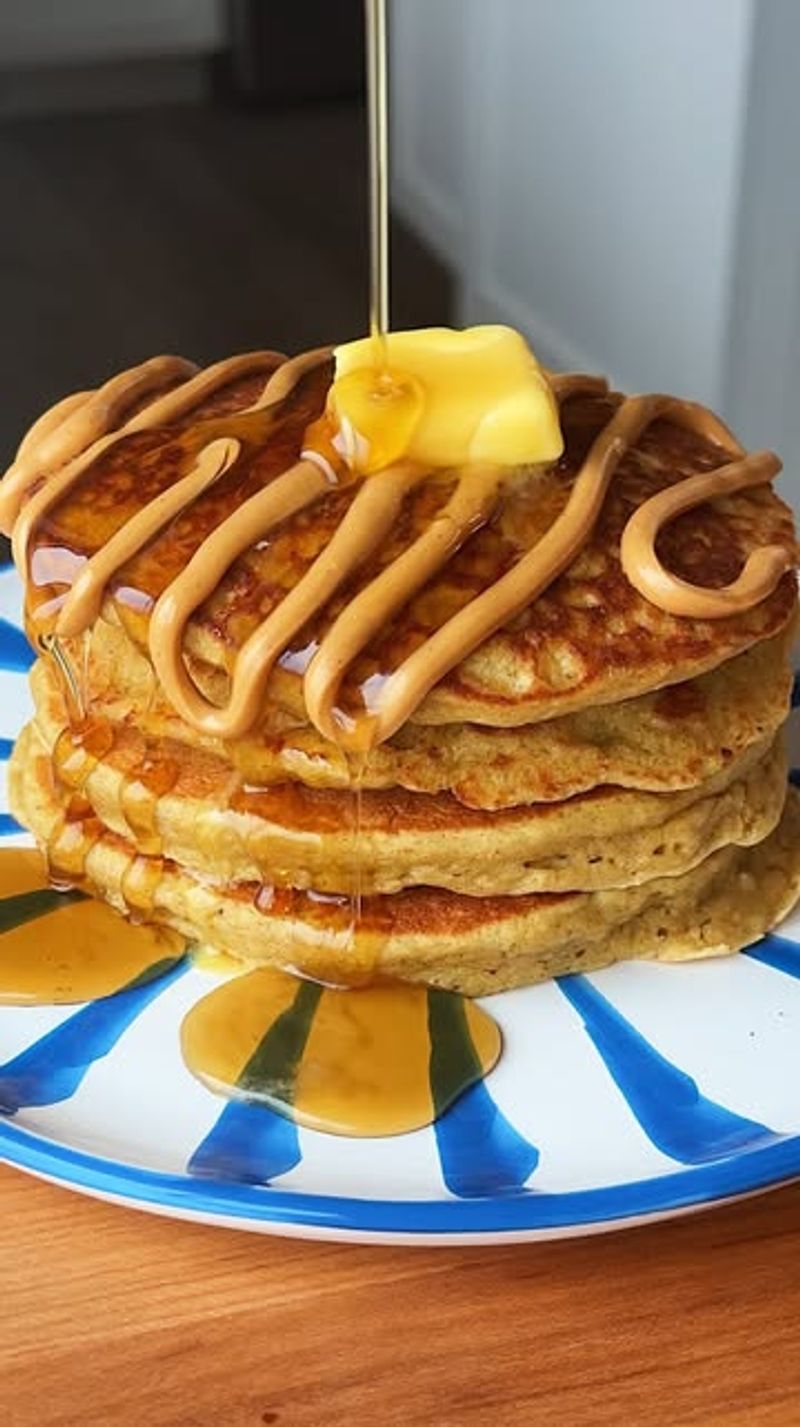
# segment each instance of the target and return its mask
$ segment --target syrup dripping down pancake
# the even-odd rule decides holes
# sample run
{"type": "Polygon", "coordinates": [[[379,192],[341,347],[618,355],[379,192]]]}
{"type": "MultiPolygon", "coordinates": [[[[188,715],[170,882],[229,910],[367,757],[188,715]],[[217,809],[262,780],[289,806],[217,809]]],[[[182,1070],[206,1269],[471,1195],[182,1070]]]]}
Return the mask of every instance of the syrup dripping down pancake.
{"type": "MultiPolygon", "coordinates": [[[[619,541],[627,519],[649,497],[689,475],[718,468],[726,457],[701,437],[666,421],[656,421],[621,462],[593,534],[572,566],[535,602],[442,681],[417,712],[418,721],[514,726],[629,697],[703,673],[787,626],[796,603],[796,578],[788,572],[771,596],[747,612],[716,620],[688,620],[663,613],[632,589],[619,564],[619,541]]],[[[251,415],[200,406],[174,426],[132,433],[98,456],[70,492],[35,528],[30,549],[33,604],[56,609],[76,569],[147,502],[171,484],[201,448],[219,436],[233,435],[245,448],[230,470],[113,578],[105,606],[106,617],[121,621],[133,641],[143,646],[152,605],[207,535],[231,509],[282,473],[299,455],[305,428],[322,410],[331,372],[324,363],[307,374],[276,407],[251,415]]],[[[575,396],[562,405],[566,451],[558,465],[534,478],[523,472],[493,520],[475,534],[356,661],[343,691],[344,706],[360,707],[360,689],[371,679],[381,679],[449,617],[497,579],[538,541],[565,505],[580,462],[621,401],[613,395],[575,396]]],[[[215,700],[225,696],[226,677],[237,651],[259,623],[298,582],[333,534],[354,496],[347,484],[324,495],[238,559],[189,625],[186,649],[197,684],[215,700]]],[[[659,554],[675,575],[717,589],[736,577],[748,553],[767,544],[795,551],[791,515],[769,486],[715,500],[675,520],[662,533],[659,554]]],[[[390,538],[309,624],[279,663],[267,692],[267,700],[302,713],[300,678],[323,634],[348,599],[400,553],[445,504],[453,484],[441,473],[410,493],[390,538]]],[[[241,388],[242,406],[252,399],[252,377],[241,388]]],[[[236,400],[236,384],[226,388],[226,406],[236,400]]]]}
{"type": "Polygon", "coordinates": [[[663,794],[605,786],[563,801],[492,810],[469,809],[449,794],[425,795],[398,789],[362,790],[357,839],[348,791],[310,788],[289,781],[259,788],[246,785],[228,760],[163,737],[146,739],[135,726],[116,725],[93,714],[84,725],[71,725],[56,676],[48,665],[40,665],[33,680],[37,704],[36,735],[52,757],[59,782],[86,801],[107,828],[132,842],[139,853],[159,852],[197,875],[221,882],[261,881],[347,895],[358,855],[362,893],[392,893],[413,885],[441,886],[473,896],[628,886],[654,877],[684,873],[722,845],[749,845],[765,838],[779,820],[786,790],[786,761],[781,738],[754,745],[711,779],[684,790],[663,794]]]}
{"type": "MultiPolygon", "coordinates": [[[[67,642],[78,681],[69,730],[44,663],[33,674],[37,721],[20,739],[11,768],[11,806],[44,844],[58,873],[138,918],[151,919],[240,957],[346,984],[390,976],[480,993],[630,956],[701,956],[738,948],[773,924],[795,899],[798,886],[795,801],[787,802],[779,729],[788,707],[787,646],[797,595],[792,572],[749,611],[716,619],[676,618],[642,598],[621,571],[619,541],[631,513],[687,477],[717,470],[728,459],[719,447],[667,418],[655,421],[620,461],[591,537],[552,587],[448,674],[389,743],[376,749],[357,797],[347,796],[353,773],[342,752],[309,728],[301,679],[324,634],[355,595],[429,527],[455,487],[456,473],[440,471],[410,487],[389,533],[292,639],[266,687],[262,718],[241,741],[215,739],[181,721],[157,684],[148,649],[148,625],[155,602],[219,523],[282,476],[301,453],[304,432],[323,406],[331,369],[317,358],[287,393],[268,405],[257,396],[277,359],[257,353],[245,375],[220,381],[199,373],[174,387],[176,416],[147,426],[148,403],[137,397],[139,429],[107,435],[80,465],[75,483],[29,526],[29,619],[32,633],[51,625],[81,567],[132,518],[196,467],[199,453],[222,438],[235,457],[142,550],[113,573],[94,627],[67,642]],[[194,382],[204,388],[196,401],[180,397],[194,382]]],[[[624,399],[585,391],[561,400],[566,452],[554,468],[516,471],[493,515],[378,633],[348,673],[341,704],[358,715],[362,694],[535,547],[563,511],[587,452],[624,399]]],[[[270,530],[233,562],[189,624],[184,652],[196,685],[216,704],[226,705],[236,656],[252,632],[297,586],[349,510],[356,482],[343,481],[270,530]]],[[[715,498],[664,527],[657,553],[674,575],[715,590],[730,584],[751,552],[769,544],[795,554],[791,516],[768,485],[715,498]]],[[[61,481],[56,462],[40,479],[61,481]]]]}
{"type": "MultiPolygon", "coordinates": [[[[537,724],[502,730],[474,724],[424,725],[412,722],[372,751],[362,772],[362,788],[376,790],[398,787],[425,794],[450,793],[466,807],[494,810],[537,802],[556,802],[607,784],[656,792],[692,788],[719,775],[750,748],[773,737],[788,715],[792,676],[789,660],[790,627],[703,676],[621,702],[577,711],[537,724]]],[[[243,739],[224,741],[197,732],[176,714],[161,691],[151,665],[119,626],[100,619],[91,631],[88,651],[81,639],[67,642],[70,657],[85,673],[87,701],[99,717],[137,729],[150,739],[164,737],[230,761],[247,784],[261,786],[290,781],[317,788],[348,789],[351,770],[341,751],[301,718],[275,706],[268,706],[258,727],[243,739]]],[[[32,673],[35,695],[44,671],[38,662],[32,673]]]]}
{"type": "MultiPolygon", "coordinates": [[[[161,858],[140,858],[119,835],[94,829],[84,862],[87,887],[126,912],[126,879],[133,864],[144,863],[138,885],[149,885],[149,915],[194,941],[205,942],[250,962],[294,968],[305,975],[331,984],[385,977],[424,982],[476,996],[574,971],[594,969],[628,957],[686,959],[728,953],[752,942],[780,920],[800,894],[800,795],[791,789],[779,826],[754,849],[723,848],[681,877],[656,878],[638,887],[592,893],[537,894],[509,897],[471,897],[421,886],[387,897],[363,898],[361,939],[350,937],[347,898],[336,902],[291,889],[266,890],[257,884],[214,885],[161,858]]],[[[10,769],[12,803],[39,840],[45,844],[64,817],[68,801],[54,782],[51,760],[23,735],[10,769]]]]}

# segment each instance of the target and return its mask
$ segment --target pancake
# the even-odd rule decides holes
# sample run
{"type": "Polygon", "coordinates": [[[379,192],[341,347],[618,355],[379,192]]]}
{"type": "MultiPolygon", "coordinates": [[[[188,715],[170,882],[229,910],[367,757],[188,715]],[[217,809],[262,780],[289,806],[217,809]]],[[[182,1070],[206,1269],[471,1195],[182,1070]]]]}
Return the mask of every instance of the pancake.
{"type": "Polygon", "coordinates": [[[800,810],[787,788],[781,728],[790,700],[787,651],[797,604],[792,517],[764,479],[780,466],[770,452],[748,457],[711,415],[659,398],[629,402],[591,379],[558,379],[565,455],[547,468],[471,463],[463,472],[392,462],[364,482],[325,443],[326,423],[305,434],[324,408],[330,362],[313,353],[273,375],[263,406],[258,395],[277,359],[263,352],[199,377],[177,359],[158,359],[45,421],[47,440],[27,444],[1,506],[26,564],[29,631],[59,637],[32,673],[37,720],[21,734],[9,768],[10,806],[43,843],[54,877],[83,887],[142,920],[153,920],[241,958],[348,985],[388,976],[481,993],[633,957],[713,955],[738,948],[777,922],[800,889],[800,810]],[[436,656],[436,634],[500,581],[506,595],[488,594],[488,618],[436,656]],[[662,413],[615,463],[640,415],[662,413]],[[621,556],[622,534],[641,542],[632,564],[621,556]],[[665,522],[645,504],[659,494],[669,501],[665,522]],[[394,712],[383,720],[383,696],[395,691],[394,712]],[[537,586],[527,555],[544,567],[537,586]],[[597,481],[614,467],[602,499],[597,481]]]}
{"type": "MultiPolygon", "coordinates": [[[[330,904],[291,890],[265,897],[257,885],[213,886],[167,861],[138,857],[129,843],[111,832],[94,830],[85,855],[85,878],[94,892],[122,910],[129,910],[125,881],[132,867],[143,863],[138,880],[150,888],[151,916],[186,935],[254,963],[286,966],[324,981],[360,980],[375,975],[423,982],[476,995],[536,982],[571,971],[597,969],[623,958],[680,960],[728,953],[752,942],[779,921],[800,895],[800,797],[791,789],[780,825],[754,849],[723,848],[681,877],[656,879],[634,888],[602,892],[477,898],[423,886],[385,898],[365,898],[359,934],[353,943],[345,922],[340,930],[331,927],[330,904]]],[[[63,819],[68,801],[54,783],[49,757],[32,751],[23,741],[11,763],[9,778],[12,806],[44,844],[63,819]]]]}
{"type": "Polygon", "coordinates": [[[49,753],[66,743],[66,762],[59,760],[61,781],[81,792],[106,827],[133,842],[140,852],[158,851],[193,872],[221,883],[253,881],[347,894],[352,886],[357,858],[362,893],[390,893],[416,885],[438,886],[473,896],[629,886],[657,877],[684,873],[722,845],[749,845],[765,838],[779,820],[785,796],[786,762],[781,738],[766,747],[754,745],[713,779],[681,792],[653,793],[607,787],[557,803],[528,805],[492,812],[467,809],[449,794],[421,795],[400,790],[366,791],[361,795],[358,832],[349,794],[288,784],[248,790],[229,763],[206,751],[186,749],[168,739],[146,741],[136,729],[95,722],[89,755],[70,740],[67,710],[54,673],[41,663],[32,680],[37,708],[36,729],[21,738],[17,758],[33,756],[37,736],[49,753]],[[149,796],[140,779],[145,767],[165,791],[149,796]]]}
{"type": "MultiPolygon", "coordinates": [[[[796,579],[789,571],[771,595],[746,612],[712,620],[678,618],[654,606],[632,588],[618,559],[621,533],[631,513],[652,495],[693,474],[712,471],[730,458],[700,436],[667,420],[658,420],[622,459],[591,537],[571,565],[540,597],[441,681],[416,712],[416,721],[513,727],[632,697],[702,674],[788,626],[796,604],[796,579]]],[[[31,595],[35,604],[55,608],[75,571],[129,519],[191,467],[197,452],[217,436],[235,435],[243,450],[231,468],[110,579],[104,609],[143,648],[152,604],[223,517],[282,473],[299,455],[306,426],[321,412],[332,372],[324,363],[305,375],[286,398],[250,417],[214,412],[200,401],[189,420],[124,435],[94,458],[69,493],[36,526],[30,548],[31,595]]],[[[573,396],[562,404],[565,454],[553,469],[520,472],[495,518],[473,535],[394,620],[388,621],[347,676],[342,699],[358,708],[363,683],[382,677],[449,617],[503,574],[535,545],[565,506],[580,462],[623,398],[613,394],[573,396]]],[[[353,500],[354,486],[332,488],[237,560],[188,626],[186,645],[190,669],[199,687],[217,702],[224,701],[232,659],[258,624],[295,586],[329,540],[353,500]]],[[[751,550],[771,544],[796,552],[791,514],[768,485],[710,501],[673,521],[660,535],[659,552],[669,569],[685,580],[717,589],[734,579],[751,550]]],[[[321,638],[343,606],[424,530],[452,493],[453,481],[445,471],[423,483],[407,497],[390,534],[350,581],[307,623],[272,675],[266,701],[302,713],[301,676],[321,638]]],[[[249,376],[241,388],[242,405],[252,400],[253,380],[249,376]]],[[[225,387],[228,408],[238,399],[235,382],[225,387]]]]}
{"type": "MultiPolygon", "coordinates": [[[[788,714],[792,677],[787,655],[791,628],[696,679],[623,702],[580,711],[541,723],[509,730],[459,724],[437,727],[408,723],[391,740],[373,749],[362,772],[363,789],[399,788],[429,794],[449,792],[465,806],[493,810],[525,803],[558,801],[606,784],[657,792],[692,788],[716,777],[754,745],[764,745],[776,732],[788,714]]],[[[289,780],[320,788],[347,788],[350,772],[342,752],[310,726],[274,707],[268,708],[257,730],[243,739],[225,743],[195,731],[175,714],[161,693],[149,662],[120,627],[99,619],[92,631],[88,678],[88,701],[100,716],[135,726],[150,738],[165,737],[213,752],[232,763],[250,785],[268,785],[289,780]]],[[[75,640],[71,654],[77,667],[84,665],[84,651],[75,640]]]]}

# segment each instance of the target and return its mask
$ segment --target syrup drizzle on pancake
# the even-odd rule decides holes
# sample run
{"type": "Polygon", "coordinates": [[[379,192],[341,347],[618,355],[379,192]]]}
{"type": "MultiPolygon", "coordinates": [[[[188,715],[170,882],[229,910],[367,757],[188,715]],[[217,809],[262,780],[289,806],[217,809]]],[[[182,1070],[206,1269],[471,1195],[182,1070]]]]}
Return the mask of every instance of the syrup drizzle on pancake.
{"type": "MultiPolygon", "coordinates": [[[[708,499],[767,482],[781,469],[779,459],[768,451],[747,455],[725,425],[701,405],[662,396],[626,397],[592,444],[564,508],[540,540],[497,580],[435,629],[398,667],[370,678],[357,713],[342,706],[342,681],[378,629],[389,623],[501,505],[510,473],[499,467],[475,466],[451,474],[450,494],[410,545],[343,606],[317,647],[308,650],[303,690],[309,718],[323,735],[350,751],[365,751],[394,734],[444,676],[540,594],[574,560],[592,531],[617,464],[652,422],[664,418],[695,431],[732,459],[717,470],[681,481],[642,504],[624,531],[620,558],[627,576],[645,598],[674,614],[713,620],[753,607],[769,594],[792,563],[791,551],[776,545],[752,552],[738,578],[720,590],[694,586],[665,570],[654,547],[662,524],[708,499]]],[[[275,367],[255,404],[236,416],[198,423],[181,437],[184,474],[158,493],[93,553],[50,577],[68,589],[54,602],[35,599],[48,547],[37,543],[37,533],[97,460],[135,431],[157,430],[165,421],[190,414],[192,402],[226,385],[242,370],[242,358],[180,381],[166,358],[157,372],[172,389],[113,430],[122,410],[124,382],[117,377],[104,388],[28,436],[0,496],[0,521],[13,527],[15,557],[28,581],[28,607],[33,624],[61,639],[79,634],[95,620],[109,579],[241,460],[242,447],[266,443],[299,383],[328,360],[328,352],[319,350],[275,367]],[[53,451],[75,452],[77,422],[83,439],[92,434],[95,441],[52,474],[53,451]]],[[[244,642],[233,665],[228,703],[220,707],[198,689],[184,662],[183,647],[187,623],[237,559],[285,522],[354,478],[342,464],[304,447],[302,457],[253,494],[211,529],[159,596],[149,620],[150,656],[171,703],[187,722],[210,735],[239,738],[257,721],[270,673],[314,615],[333,599],[391,531],[408,497],[431,476],[424,468],[403,461],[361,481],[332,538],[300,580],[244,642]]],[[[606,389],[598,379],[575,374],[552,379],[557,398],[606,389]]],[[[128,375],[131,402],[142,400],[141,368],[128,375]]],[[[274,368],[273,353],[245,358],[248,367],[274,368]]],[[[148,372],[148,391],[158,378],[148,372]]]]}

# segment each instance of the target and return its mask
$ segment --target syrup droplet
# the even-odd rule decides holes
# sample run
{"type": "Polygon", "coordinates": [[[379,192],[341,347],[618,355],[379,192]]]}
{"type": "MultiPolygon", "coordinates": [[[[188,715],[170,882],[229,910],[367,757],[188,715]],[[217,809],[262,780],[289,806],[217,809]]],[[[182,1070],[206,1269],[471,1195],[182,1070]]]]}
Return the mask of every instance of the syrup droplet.
{"type": "Polygon", "coordinates": [[[162,850],[162,840],[158,825],[159,800],[172,790],[179,777],[180,768],[176,759],[148,750],[138,764],[135,775],[125,779],[120,798],[121,811],[139,851],[149,855],[158,855],[162,850]]]}
{"type": "Polygon", "coordinates": [[[340,435],[336,444],[341,445],[348,464],[366,474],[377,472],[401,459],[408,449],[411,438],[422,416],[425,398],[422,382],[411,374],[394,369],[387,371],[362,368],[336,380],[330,398],[332,410],[339,423],[340,435]]]}
{"type": "Polygon", "coordinates": [[[121,889],[131,923],[140,923],[152,920],[164,871],[164,864],[161,858],[137,854],[131,860],[122,878],[121,889]]]}

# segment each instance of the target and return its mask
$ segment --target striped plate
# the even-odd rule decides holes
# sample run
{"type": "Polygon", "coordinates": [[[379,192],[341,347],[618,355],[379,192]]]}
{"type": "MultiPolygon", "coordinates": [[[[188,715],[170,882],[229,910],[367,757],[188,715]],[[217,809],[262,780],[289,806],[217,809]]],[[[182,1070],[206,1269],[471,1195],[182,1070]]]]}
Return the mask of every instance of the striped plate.
{"type": "MultiPolygon", "coordinates": [[[[488,1080],[465,1094],[433,1128],[396,1138],[350,1141],[297,1127],[264,1107],[224,1104],[187,1073],[179,1053],[178,1030],[185,1012],[210,986],[207,974],[183,963],[157,981],[83,1008],[0,1008],[0,1159],[77,1190],[150,1211],[236,1227],[307,1236],[399,1242],[486,1242],[586,1233],[675,1214],[776,1185],[800,1174],[800,914],[774,934],[734,959],[680,966],[630,964],[492,998],[491,1011],[503,1029],[506,1051],[488,1080]]],[[[30,708],[25,673],[32,657],[20,629],[20,587],[12,570],[0,570],[0,765],[30,708]]],[[[5,809],[4,782],[0,783],[0,835],[7,843],[27,841],[5,809]]]]}

